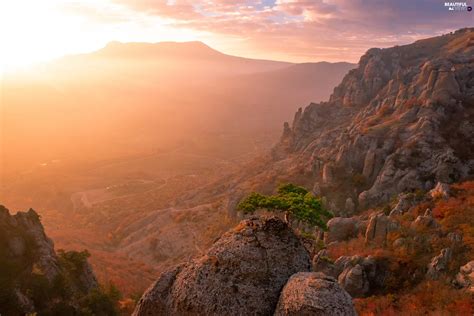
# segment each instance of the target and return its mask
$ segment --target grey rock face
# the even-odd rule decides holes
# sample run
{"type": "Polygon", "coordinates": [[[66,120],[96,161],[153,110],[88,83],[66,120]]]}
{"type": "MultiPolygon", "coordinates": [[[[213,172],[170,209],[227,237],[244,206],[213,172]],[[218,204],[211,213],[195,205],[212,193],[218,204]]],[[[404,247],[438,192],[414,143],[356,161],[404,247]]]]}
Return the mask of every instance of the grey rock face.
{"type": "Polygon", "coordinates": [[[322,249],[313,259],[313,271],[326,274],[337,279],[339,284],[353,297],[364,297],[382,289],[383,289],[385,280],[389,272],[385,260],[381,258],[355,256],[341,256],[334,262],[328,260],[326,251],[322,249]]]}
{"type": "Polygon", "coordinates": [[[403,214],[404,213],[411,207],[416,204],[413,194],[407,193],[401,193],[400,195],[399,193],[398,201],[396,205],[392,210],[390,213],[390,216],[403,214]]]}
{"type": "Polygon", "coordinates": [[[364,297],[384,287],[385,278],[387,277],[388,271],[383,259],[377,259],[371,256],[366,257],[354,256],[350,257],[344,256],[337,259],[335,263],[336,268],[340,273],[337,278],[340,285],[353,297],[364,297]]]}
{"type": "Polygon", "coordinates": [[[339,276],[338,279],[339,284],[354,297],[361,297],[367,294],[370,290],[368,279],[365,272],[363,268],[360,264],[356,264],[355,266],[346,268],[339,276]]]}
{"type": "Polygon", "coordinates": [[[133,315],[268,315],[272,314],[276,306],[281,289],[291,275],[297,272],[310,270],[311,265],[309,254],[299,240],[285,223],[276,217],[269,218],[254,218],[242,221],[237,227],[223,235],[208,251],[205,255],[162,275],[158,280],[141,298],[133,315]]]}
{"type": "Polygon", "coordinates": [[[359,231],[360,221],[355,217],[346,218],[340,217],[335,217],[328,221],[327,226],[328,226],[328,230],[325,234],[324,240],[327,245],[332,242],[336,242],[348,240],[352,238],[356,237],[359,231]]]}
{"type": "Polygon", "coordinates": [[[428,266],[427,277],[434,280],[439,279],[442,273],[446,271],[450,262],[452,258],[452,249],[450,248],[446,248],[441,251],[439,255],[438,255],[433,258],[428,266]]]}
{"type": "MultiPolygon", "coordinates": [[[[2,256],[1,260],[5,261],[8,266],[15,266],[16,272],[8,276],[6,283],[15,285],[11,290],[16,296],[16,302],[19,309],[25,314],[36,312],[40,314],[52,306],[59,303],[75,308],[80,300],[92,290],[98,287],[96,278],[89,263],[85,261],[81,267],[72,271],[60,265],[60,261],[54,249],[54,244],[45,233],[38,214],[32,208],[27,212],[19,212],[14,215],[10,215],[9,210],[0,205],[0,252],[2,256]],[[45,277],[44,298],[40,303],[32,297],[30,288],[25,286],[25,282],[31,278],[33,270],[45,277]],[[50,289],[58,286],[54,283],[59,276],[68,280],[64,296],[60,299],[50,294],[50,289]]],[[[6,286],[7,292],[10,287],[6,286]]]]}
{"type": "Polygon", "coordinates": [[[387,202],[396,194],[420,189],[429,190],[436,183],[451,183],[465,179],[474,173],[474,114],[471,110],[474,103],[474,86],[471,81],[474,68],[474,47],[470,45],[473,28],[407,45],[385,49],[371,49],[360,59],[358,68],[349,72],[327,102],[311,104],[297,114],[291,127],[285,130],[285,147],[290,154],[271,165],[295,177],[297,170],[314,170],[307,173],[307,181],[313,183],[318,182],[330,203],[334,202],[339,210],[344,210],[347,197],[358,198],[357,208],[365,208],[387,202]],[[315,161],[322,162],[323,167],[311,168],[315,161]]]}
{"type": "Polygon", "coordinates": [[[80,284],[77,285],[86,292],[88,292],[98,287],[99,285],[97,279],[89,262],[85,262],[85,263],[82,268],[82,271],[79,272],[79,276],[80,275],[78,279],[80,283],[80,284]]]}
{"type": "Polygon", "coordinates": [[[370,216],[369,223],[366,230],[365,237],[366,242],[373,242],[383,244],[386,242],[386,238],[388,233],[397,229],[398,227],[397,223],[389,218],[389,217],[383,214],[374,214],[370,216]]]}
{"type": "Polygon", "coordinates": [[[335,265],[335,263],[330,260],[327,250],[323,249],[316,254],[313,259],[312,262],[313,271],[315,272],[319,272],[332,277],[337,278],[341,271],[339,267],[335,265]]]}
{"type": "Polygon", "coordinates": [[[348,214],[353,214],[355,211],[355,204],[352,198],[348,197],[346,200],[345,204],[345,208],[344,209],[347,215],[348,214]]]}
{"type": "Polygon", "coordinates": [[[274,316],[286,316],[335,315],[346,316],[357,315],[352,303],[352,299],[348,293],[338,285],[334,278],[325,275],[321,273],[309,272],[301,272],[294,275],[289,279],[282,292],[274,316]]]}
{"type": "Polygon", "coordinates": [[[35,264],[48,279],[51,282],[60,271],[58,260],[54,249],[54,245],[51,239],[46,236],[38,215],[35,211],[31,209],[27,212],[19,212],[12,216],[6,208],[0,205],[0,227],[5,233],[8,238],[7,242],[9,247],[8,251],[12,260],[20,260],[26,249],[26,244],[30,243],[35,253],[35,264]],[[22,232],[19,236],[16,232],[22,232]]]}

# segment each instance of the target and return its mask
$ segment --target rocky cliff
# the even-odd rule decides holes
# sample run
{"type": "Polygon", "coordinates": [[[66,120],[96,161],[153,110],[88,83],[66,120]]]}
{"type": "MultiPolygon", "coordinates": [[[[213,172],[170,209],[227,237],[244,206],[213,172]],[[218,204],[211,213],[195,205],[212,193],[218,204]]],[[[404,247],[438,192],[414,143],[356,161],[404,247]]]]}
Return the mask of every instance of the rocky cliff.
{"type": "MultiPolygon", "coordinates": [[[[56,254],[53,243],[46,235],[37,213],[31,209],[27,212],[19,212],[12,216],[5,207],[0,206],[0,314],[5,315],[16,315],[32,313],[72,314],[89,311],[94,312],[94,307],[89,306],[90,299],[99,298],[104,305],[108,304],[108,299],[105,295],[101,298],[99,286],[90,266],[87,261],[88,252],[62,251],[56,254]]],[[[109,311],[113,311],[112,307],[109,311]]]]}
{"type": "Polygon", "coordinates": [[[438,182],[450,183],[474,176],[474,28],[460,30],[450,34],[418,41],[412,44],[384,49],[370,49],[360,60],[358,68],[350,71],[336,88],[328,101],[310,105],[296,113],[292,125],[285,124],[281,141],[273,150],[273,167],[284,171],[289,178],[294,178],[313,186],[315,193],[325,196],[330,207],[340,214],[351,213],[357,208],[363,208],[386,202],[400,192],[431,189],[438,182]]]}

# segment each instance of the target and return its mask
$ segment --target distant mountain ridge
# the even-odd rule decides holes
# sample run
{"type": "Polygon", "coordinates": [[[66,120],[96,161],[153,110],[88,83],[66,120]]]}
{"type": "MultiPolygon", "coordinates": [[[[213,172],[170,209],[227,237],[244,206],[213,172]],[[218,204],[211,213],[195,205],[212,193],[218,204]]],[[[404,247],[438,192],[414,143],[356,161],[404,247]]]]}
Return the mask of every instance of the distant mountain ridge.
{"type": "MultiPolygon", "coordinates": [[[[75,144],[83,144],[85,134],[90,141],[83,152],[118,155],[123,154],[124,148],[135,147],[139,138],[141,148],[132,149],[138,151],[151,146],[167,146],[200,133],[228,133],[243,129],[251,131],[277,134],[279,122],[288,118],[294,111],[296,103],[305,104],[311,100],[327,98],[334,86],[353,65],[349,64],[307,64],[297,65],[285,62],[251,59],[227,55],[213,49],[201,42],[125,43],[114,42],[93,53],[67,56],[21,75],[4,78],[2,107],[4,108],[5,156],[5,163],[19,164],[22,159],[31,159],[27,152],[35,149],[38,159],[47,160],[64,154],[65,150],[71,143],[70,139],[63,139],[66,134],[73,135],[75,144]],[[128,145],[111,148],[112,143],[124,143],[128,145]],[[58,134],[57,128],[69,132],[58,134]],[[84,121],[96,123],[87,126],[84,121]],[[42,111],[32,111],[36,107],[42,111]]],[[[5,165],[4,170],[11,169],[5,165]]]]}

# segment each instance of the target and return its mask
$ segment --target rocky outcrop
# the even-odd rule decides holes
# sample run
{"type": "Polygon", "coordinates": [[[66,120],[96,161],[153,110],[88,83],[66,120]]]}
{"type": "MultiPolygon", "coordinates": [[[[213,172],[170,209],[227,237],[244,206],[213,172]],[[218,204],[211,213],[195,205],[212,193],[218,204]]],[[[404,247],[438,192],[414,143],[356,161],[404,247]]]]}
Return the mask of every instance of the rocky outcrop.
{"type": "Polygon", "coordinates": [[[363,268],[360,264],[356,264],[355,266],[346,268],[339,276],[338,280],[342,287],[348,291],[352,296],[357,297],[363,297],[368,293],[370,288],[366,273],[363,268]]]}
{"type": "Polygon", "coordinates": [[[344,210],[346,214],[353,214],[355,212],[356,206],[352,198],[348,197],[345,202],[345,205],[344,210]]]}
{"type": "Polygon", "coordinates": [[[459,272],[456,276],[455,283],[459,286],[466,289],[471,292],[474,293],[474,261],[470,261],[465,265],[461,267],[459,272]]]}
{"type": "Polygon", "coordinates": [[[386,242],[386,238],[388,233],[397,229],[398,228],[398,224],[387,216],[381,213],[377,214],[373,214],[370,216],[368,225],[365,234],[365,238],[366,242],[374,242],[378,244],[383,244],[386,242]]]}
{"type": "MultiPolygon", "coordinates": [[[[403,192],[432,189],[436,183],[452,183],[474,175],[474,86],[472,80],[474,72],[474,48],[472,44],[473,28],[458,31],[451,34],[419,41],[412,44],[384,49],[371,49],[360,59],[358,67],[348,73],[327,102],[312,104],[297,113],[291,127],[286,126],[282,142],[288,154],[265,167],[285,174],[286,178],[296,178],[309,183],[318,183],[329,204],[335,203],[336,210],[343,211],[348,197],[352,198],[357,208],[365,208],[388,202],[393,196],[403,192]]],[[[403,205],[399,205],[399,212],[407,208],[403,205]]]]}
{"type": "Polygon", "coordinates": [[[433,218],[432,213],[430,209],[427,209],[423,215],[418,216],[412,224],[412,228],[419,229],[436,229],[440,226],[438,222],[433,218]]]}
{"type": "Polygon", "coordinates": [[[51,239],[46,236],[38,214],[32,208],[27,212],[19,212],[12,216],[4,206],[0,206],[0,228],[2,232],[1,240],[6,243],[6,258],[15,261],[21,260],[30,254],[34,257],[32,264],[36,266],[47,279],[51,282],[58,274],[60,269],[57,257],[54,250],[54,245],[51,239]]]}
{"type": "Polygon", "coordinates": [[[335,264],[340,272],[341,271],[337,278],[340,285],[353,297],[364,297],[373,293],[384,287],[385,280],[389,272],[386,266],[384,259],[370,256],[365,257],[357,256],[348,257],[344,256],[337,259],[335,264]]]}
{"type": "Polygon", "coordinates": [[[281,289],[292,274],[302,271],[309,271],[311,265],[309,255],[305,248],[286,223],[276,217],[266,218],[254,218],[243,221],[235,228],[222,236],[203,256],[163,274],[153,286],[148,289],[138,303],[134,315],[203,315],[246,315],[250,314],[267,315],[272,314],[276,307],[281,289]]]}
{"type": "Polygon", "coordinates": [[[400,193],[398,197],[398,201],[394,208],[390,211],[390,216],[399,215],[405,213],[408,209],[417,204],[418,201],[417,201],[412,193],[400,193]]]}
{"type": "MultiPolygon", "coordinates": [[[[6,315],[19,315],[32,313],[45,314],[54,314],[58,308],[73,314],[79,311],[85,301],[83,299],[90,291],[98,289],[98,283],[90,265],[87,261],[88,252],[61,252],[59,257],[55,252],[53,241],[46,236],[38,214],[32,209],[26,212],[19,212],[14,215],[10,215],[9,210],[0,205],[0,281],[2,285],[2,297],[0,311],[6,315]]],[[[90,310],[95,313],[94,309],[90,310]]]]}
{"type": "Polygon", "coordinates": [[[449,263],[452,260],[453,252],[451,248],[446,248],[441,250],[440,254],[434,257],[431,261],[428,266],[427,277],[431,279],[435,280],[439,279],[442,273],[447,271],[449,263]]]}
{"type": "Polygon", "coordinates": [[[439,198],[448,199],[450,195],[450,188],[448,184],[444,183],[438,182],[436,186],[431,190],[430,190],[429,194],[431,197],[431,198],[435,199],[439,198]]]}
{"type": "Polygon", "coordinates": [[[337,315],[344,316],[357,315],[352,303],[352,300],[349,294],[339,286],[335,279],[327,276],[321,273],[307,272],[300,272],[292,276],[286,284],[281,293],[274,316],[325,315],[337,315]]]}
{"type": "Polygon", "coordinates": [[[387,260],[383,258],[376,258],[372,256],[363,257],[359,256],[342,256],[333,262],[327,255],[327,250],[321,250],[313,259],[313,271],[325,274],[338,280],[338,283],[353,297],[364,297],[384,288],[384,283],[389,273],[386,262],[387,260]]]}
{"type": "Polygon", "coordinates": [[[326,244],[331,244],[329,243],[343,241],[356,237],[358,235],[361,223],[359,219],[355,217],[346,218],[340,217],[336,217],[329,220],[327,224],[328,229],[324,236],[324,240],[326,244]]]}
{"type": "Polygon", "coordinates": [[[329,276],[333,277],[337,279],[338,276],[341,272],[342,271],[340,267],[336,266],[329,256],[327,250],[323,249],[318,252],[313,258],[312,263],[312,267],[313,271],[322,273],[328,276],[329,276]]]}

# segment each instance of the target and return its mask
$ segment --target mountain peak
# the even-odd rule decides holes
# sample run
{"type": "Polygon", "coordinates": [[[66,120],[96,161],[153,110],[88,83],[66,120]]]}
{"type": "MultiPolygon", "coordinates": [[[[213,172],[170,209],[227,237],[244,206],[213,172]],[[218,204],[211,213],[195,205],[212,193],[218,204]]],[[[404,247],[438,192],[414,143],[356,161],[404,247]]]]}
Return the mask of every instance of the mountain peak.
{"type": "Polygon", "coordinates": [[[223,54],[213,49],[204,43],[199,41],[179,42],[170,42],[172,41],[151,43],[147,42],[128,42],[126,43],[115,41],[108,43],[105,47],[98,51],[97,53],[103,56],[121,58],[147,58],[162,57],[191,56],[201,58],[218,56],[223,54]]]}

